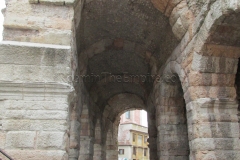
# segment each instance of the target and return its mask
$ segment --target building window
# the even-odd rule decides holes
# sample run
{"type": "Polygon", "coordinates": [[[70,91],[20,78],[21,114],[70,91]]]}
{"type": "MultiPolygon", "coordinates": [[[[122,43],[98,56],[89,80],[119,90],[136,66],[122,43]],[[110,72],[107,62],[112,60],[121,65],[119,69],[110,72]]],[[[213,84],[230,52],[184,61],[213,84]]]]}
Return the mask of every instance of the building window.
{"type": "Polygon", "coordinates": [[[136,147],[133,147],[133,155],[136,155],[136,147]]]}
{"type": "Polygon", "coordinates": [[[135,138],[136,136],[133,132],[133,142],[135,142],[135,138]]]}
{"type": "Polygon", "coordinates": [[[141,145],[142,145],[142,141],[143,137],[142,135],[138,135],[138,144],[141,145]]]}
{"type": "Polygon", "coordinates": [[[126,115],[126,119],[130,119],[130,111],[128,111],[124,114],[126,115]]]}
{"type": "Polygon", "coordinates": [[[119,155],[123,155],[124,153],[124,149],[119,149],[119,155]]]}
{"type": "Polygon", "coordinates": [[[147,150],[148,152],[147,148],[144,148],[144,156],[147,156],[147,150]]]}
{"type": "Polygon", "coordinates": [[[147,138],[148,140],[147,136],[144,136],[144,143],[147,143],[147,138]]]}

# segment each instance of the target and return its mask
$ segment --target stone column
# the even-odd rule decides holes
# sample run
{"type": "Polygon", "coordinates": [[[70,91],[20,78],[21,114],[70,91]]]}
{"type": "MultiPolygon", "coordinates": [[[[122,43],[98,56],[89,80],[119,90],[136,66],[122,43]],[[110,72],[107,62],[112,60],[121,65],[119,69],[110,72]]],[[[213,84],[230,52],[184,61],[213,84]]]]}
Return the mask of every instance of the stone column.
{"type": "Polygon", "coordinates": [[[77,159],[82,160],[93,160],[93,149],[94,139],[93,137],[85,136],[81,136],[80,139],[80,147],[79,158],[77,159]]]}

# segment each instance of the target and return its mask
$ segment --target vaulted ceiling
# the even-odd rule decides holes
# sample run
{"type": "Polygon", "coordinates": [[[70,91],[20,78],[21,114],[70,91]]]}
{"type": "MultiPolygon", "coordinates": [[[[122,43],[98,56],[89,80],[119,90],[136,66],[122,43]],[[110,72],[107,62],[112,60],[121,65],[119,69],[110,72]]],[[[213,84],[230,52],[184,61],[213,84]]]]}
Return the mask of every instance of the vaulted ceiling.
{"type": "Polygon", "coordinates": [[[171,30],[167,17],[154,7],[151,1],[147,0],[87,0],[83,7],[81,24],[77,32],[78,53],[85,54],[85,51],[100,49],[99,53],[89,57],[88,58],[87,74],[100,76],[100,79],[86,83],[88,89],[95,103],[103,109],[106,106],[109,99],[114,96],[123,93],[135,94],[145,101],[150,93],[153,79],[142,80],[138,77],[144,76],[148,78],[152,75],[153,66],[158,67],[158,68],[164,63],[178,43],[171,30]],[[124,81],[124,76],[135,76],[131,82],[124,81]],[[111,75],[116,77],[120,75],[122,79],[121,82],[109,78],[111,75]],[[102,45],[93,45],[102,41],[102,45]]]}

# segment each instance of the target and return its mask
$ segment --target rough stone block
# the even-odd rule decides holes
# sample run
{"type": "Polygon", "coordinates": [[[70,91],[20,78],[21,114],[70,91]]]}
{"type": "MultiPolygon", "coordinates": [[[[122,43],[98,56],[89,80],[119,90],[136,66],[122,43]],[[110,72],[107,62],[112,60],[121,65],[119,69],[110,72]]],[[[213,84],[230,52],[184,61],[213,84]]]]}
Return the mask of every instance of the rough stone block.
{"type": "Polygon", "coordinates": [[[221,57],[204,56],[200,55],[195,52],[194,55],[192,65],[192,69],[196,71],[210,73],[223,73],[232,74],[236,74],[237,70],[238,59],[229,58],[221,57]]]}
{"type": "Polygon", "coordinates": [[[240,143],[238,142],[240,142],[239,138],[216,138],[214,141],[216,150],[239,150],[240,148],[240,143]]]}
{"type": "Polygon", "coordinates": [[[33,150],[36,136],[36,132],[26,131],[9,131],[11,132],[7,132],[6,139],[6,141],[5,148],[11,149],[9,148],[32,148],[33,150]]]}
{"type": "Polygon", "coordinates": [[[215,149],[214,138],[198,138],[196,139],[195,139],[191,141],[190,142],[190,146],[192,151],[197,151],[199,150],[203,151],[208,150],[213,150],[215,149]]]}
{"type": "Polygon", "coordinates": [[[6,136],[6,132],[0,131],[0,148],[3,149],[5,148],[6,136]]]}
{"type": "Polygon", "coordinates": [[[4,102],[6,101],[0,101],[0,120],[2,120],[4,114],[5,108],[4,102]]]}
{"type": "Polygon", "coordinates": [[[68,77],[70,73],[70,47],[66,46],[50,45],[41,45],[33,43],[8,42],[4,41],[5,42],[1,42],[0,49],[1,49],[0,54],[0,68],[2,72],[2,76],[1,76],[0,80],[5,81],[28,81],[35,82],[33,81],[44,82],[63,82],[68,83],[68,77]]]}
{"type": "Polygon", "coordinates": [[[44,120],[48,119],[50,120],[52,119],[57,120],[55,119],[62,120],[66,120],[68,115],[69,114],[65,111],[59,111],[41,110],[7,110],[5,113],[5,117],[9,119],[27,119],[44,120]]]}
{"type": "Polygon", "coordinates": [[[1,75],[0,78],[1,81],[11,81],[13,78],[14,65],[8,64],[0,64],[1,75]]]}
{"type": "Polygon", "coordinates": [[[176,135],[180,133],[185,135],[186,133],[187,135],[187,125],[185,124],[173,125],[168,124],[164,125],[161,125],[157,127],[160,135],[165,135],[174,134],[176,135]]]}
{"type": "Polygon", "coordinates": [[[64,65],[68,65],[70,62],[70,56],[68,55],[70,52],[70,47],[68,46],[53,45],[43,44],[30,43],[24,42],[4,41],[3,40],[0,44],[0,63],[3,64],[10,64],[31,65],[36,65],[49,66],[64,65]]]}
{"type": "Polygon", "coordinates": [[[37,137],[37,147],[42,149],[64,149],[65,147],[65,140],[64,138],[65,132],[40,132],[37,137]]]}
{"type": "MultiPolygon", "coordinates": [[[[67,103],[65,101],[65,103],[63,102],[61,103],[53,101],[30,101],[24,100],[26,101],[21,100],[15,101],[17,100],[6,100],[5,102],[4,100],[4,105],[5,109],[12,110],[58,110],[67,111],[68,107],[67,103]]],[[[1,101],[0,103],[1,105],[1,101]]]]}
{"type": "Polygon", "coordinates": [[[217,122],[219,123],[215,122],[216,123],[212,122],[210,126],[211,126],[212,136],[212,137],[221,138],[238,138],[239,136],[239,125],[236,121],[235,123],[233,122],[217,122]]]}
{"type": "Polygon", "coordinates": [[[6,131],[66,131],[67,129],[67,121],[65,120],[23,120],[5,119],[7,120],[3,120],[3,130],[6,131]]]}

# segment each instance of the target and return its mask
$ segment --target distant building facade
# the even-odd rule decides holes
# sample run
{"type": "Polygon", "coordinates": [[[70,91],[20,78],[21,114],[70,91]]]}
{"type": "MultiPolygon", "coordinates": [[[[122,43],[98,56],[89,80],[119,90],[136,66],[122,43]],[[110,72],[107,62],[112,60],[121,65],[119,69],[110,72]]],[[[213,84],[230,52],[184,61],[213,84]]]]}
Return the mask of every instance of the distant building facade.
{"type": "Polygon", "coordinates": [[[124,113],[121,117],[118,134],[118,149],[119,153],[118,158],[120,160],[149,160],[149,151],[147,139],[148,139],[148,128],[145,126],[143,126],[144,123],[141,115],[142,115],[143,110],[135,110],[131,111],[128,111],[124,113]]]}

